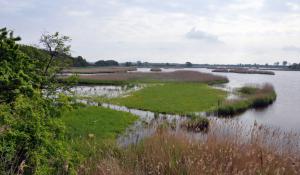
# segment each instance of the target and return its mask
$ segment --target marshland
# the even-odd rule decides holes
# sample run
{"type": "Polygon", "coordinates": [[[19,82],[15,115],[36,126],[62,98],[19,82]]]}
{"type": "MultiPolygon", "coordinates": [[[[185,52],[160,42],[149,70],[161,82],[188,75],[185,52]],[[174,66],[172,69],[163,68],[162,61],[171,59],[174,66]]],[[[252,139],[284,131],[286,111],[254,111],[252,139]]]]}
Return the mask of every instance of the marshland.
{"type": "Polygon", "coordinates": [[[242,175],[276,175],[280,174],[295,175],[300,174],[300,86],[299,40],[300,36],[299,26],[300,3],[294,0],[278,1],[260,0],[226,1],[222,0],[206,1],[193,0],[183,1],[177,0],[167,1],[149,0],[131,1],[76,0],[28,1],[0,0],[0,175],[178,175],[242,175]]]}

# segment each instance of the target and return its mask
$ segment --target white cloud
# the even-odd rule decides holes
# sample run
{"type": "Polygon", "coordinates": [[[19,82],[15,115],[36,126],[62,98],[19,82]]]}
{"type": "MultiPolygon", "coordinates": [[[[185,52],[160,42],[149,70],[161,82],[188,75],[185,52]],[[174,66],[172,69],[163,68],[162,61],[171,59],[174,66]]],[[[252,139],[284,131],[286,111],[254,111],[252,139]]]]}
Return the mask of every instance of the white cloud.
{"type": "Polygon", "coordinates": [[[58,31],[73,38],[72,47],[74,55],[81,55],[92,61],[97,59],[114,58],[120,61],[128,61],[136,59],[147,61],[184,62],[183,58],[188,58],[193,62],[229,63],[252,62],[260,63],[273,62],[274,58],[286,57],[290,58],[289,62],[295,62],[299,54],[291,49],[281,49],[287,46],[300,46],[300,17],[299,0],[210,0],[174,0],[170,1],[152,0],[68,0],[62,1],[54,0],[50,1],[24,0],[0,0],[0,26],[6,26],[16,30],[16,34],[22,35],[23,42],[32,44],[37,42],[40,34],[44,31],[54,32],[58,31]]]}

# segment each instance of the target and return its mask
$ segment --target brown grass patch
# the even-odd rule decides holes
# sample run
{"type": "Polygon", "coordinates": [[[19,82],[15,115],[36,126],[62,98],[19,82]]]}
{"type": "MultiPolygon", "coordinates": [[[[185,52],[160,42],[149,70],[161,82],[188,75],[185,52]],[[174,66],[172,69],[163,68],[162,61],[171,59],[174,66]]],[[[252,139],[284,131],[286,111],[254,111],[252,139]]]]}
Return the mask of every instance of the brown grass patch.
{"type": "Polygon", "coordinates": [[[226,77],[220,76],[194,71],[176,71],[174,72],[137,72],[121,73],[94,75],[90,75],[80,76],[80,79],[94,80],[113,81],[165,81],[170,81],[191,82],[215,82],[219,81],[226,82],[229,80],[226,77]]]}

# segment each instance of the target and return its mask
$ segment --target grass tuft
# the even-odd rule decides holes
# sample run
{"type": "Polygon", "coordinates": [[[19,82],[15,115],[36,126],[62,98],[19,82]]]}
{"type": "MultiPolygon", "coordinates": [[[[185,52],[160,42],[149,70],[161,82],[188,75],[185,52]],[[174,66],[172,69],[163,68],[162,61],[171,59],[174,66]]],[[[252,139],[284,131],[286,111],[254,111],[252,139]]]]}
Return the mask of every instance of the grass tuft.
{"type": "Polygon", "coordinates": [[[181,128],[183,128],[187,130],[187,131],[198,132],[207,132],[209,128],[209,120],[207,118],[199,116],[196,116],[192,118],[191,119],[186,121],[181,124],[181,128]]]}

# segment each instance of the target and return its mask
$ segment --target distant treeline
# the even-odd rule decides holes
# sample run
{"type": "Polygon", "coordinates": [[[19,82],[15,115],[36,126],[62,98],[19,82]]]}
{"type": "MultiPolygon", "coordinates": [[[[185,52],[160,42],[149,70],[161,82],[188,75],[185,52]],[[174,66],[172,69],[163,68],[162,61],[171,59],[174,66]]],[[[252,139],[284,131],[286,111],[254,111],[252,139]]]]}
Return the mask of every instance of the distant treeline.
{"type": "MultiPolygon", "coordinates": [[[[163,67],[167,68],[171,67],[176,68],[176,67],[180,68],[185,67],[203,67],[207,68],[224,67],[237,67],[260,68],[277,68],[281,69],[300,70],[300,62],[299,64],[295,63],[288,65],[287,61],[283,61],[281,65],[279,62],[275,62],[272,66],[272,64],[230,64],[226,65],[220,64],[192,64],[191,62],[187,62],[182,64],[176,63],[152,63],[139,61],[135,62],[128,62],[120,63],[112,59],[104,60],[100,60],[93,63],[89,62],[88,62],[81,56],[74,57],[70,55],[62,54],[64,55],[59,55],[56,61],[59,63],[64,64],[68,63],[67,64],[71,67],[84,67],[93,66],[100,67],[117,66],[121,66],[132,67],[130,66],[139,67],[158,67],[163,68],[163,67]]],[[[25,45],[21,45],[20,50],[27,54],[28,55],[33,58],[39,59],[49,57],[49,53],[45,50],[32,46],[25,45]]]]}
{"type": "MultiPolygon", "coordinates": [[[[66,64],[71,67],[80,67],[97,66],[101,67],[116,66],[121,66],[132,67],[130,66],[139,67],[191,67],[194,65],[190,62],[186,62],[185,64],[171,63],[153,63],[137,61],[138,62],[130,62],[120,63],[112,59],[104,60],[100,60],[93,63],[89,62],[88,62],[81,56],[74,57],[70,55],[65,54],[62,54],[58,55],[55,61],[59,64],[66,65],[66,64]]],[[[39,59],[43,59],[51,56],[50,55],[46,50],[38,48],[38,47],[26,45],[20,45],[20,50],[25,53],[32,58],[39,59]]]]}
{"type": "Polygon", "coordinates": [[[299,64],[295,63],[291,65],[290,64],[289,69],[296,70],[300,70],[300,62],[299,64]]]}
{"type": "Polygon", "coordinates": [[[113,60],[108,60],[106,61],[104,60],[100,60],[94,63],[95,66],[119,66],[119,63],[117,61],[113,60]]]}

